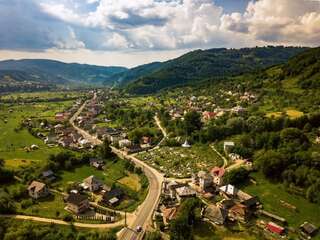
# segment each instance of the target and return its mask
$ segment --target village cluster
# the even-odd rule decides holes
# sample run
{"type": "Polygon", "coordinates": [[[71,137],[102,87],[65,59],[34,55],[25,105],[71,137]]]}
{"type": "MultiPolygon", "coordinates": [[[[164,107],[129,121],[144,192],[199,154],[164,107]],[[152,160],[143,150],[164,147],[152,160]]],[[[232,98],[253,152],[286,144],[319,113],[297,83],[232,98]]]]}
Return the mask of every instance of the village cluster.
{"type": "MultiPolygon", "coordinates": [[[[39,180],[35,180],[31,182],[27,189],[30,197],[34,200],[44,199],[51,194],[59,194],[63,196],[63,200],[65,203],[65,210],[73,214],[79,218],[85,217],[89,218],[90,217],[94,220],[102,220],[110,222],[114,222],[117,216],[110,208],[117,206],[123,199],[125,195],[121,188],[114,187],[112,188],[103,183],[103,181],[92,175],[82,180],[82,182],[76,185],[66,193],[58,191],[54,189],[50,189],[47,183],[52,183],[56,180],[56,176],[53,171],[49,170],[44,172],[39,180]]],[[[94,159],[90,159],[90,165],[95,168],[102,169],[104,165],[103,160],[94,159]]]]}
{"type": "MultiPolygon", "coordinates": [[[[192,175],[192,179],[178,180],[167,180],[163,183],[161,200],[154,215],[154,220],[161,217],[166,230],[171,221],[176,217],[180,204],[183,199],[196,197],[202,200],[205,206],[201,212],[202,219],[216,226],[229,226],[238,222],[243,224],[254,223],[256,227],[261,229],[265,235],[274,238],[284,238],[291,231],[298,232],[301,239],[309,239],[317,233],[318,228],[310,222],[303,222],[298,230],[287,227],[287,220],[273,213],[263,210],[263,205],[259,200],[258,196],[253,196],[229,184],[225,184],[224,177],[229,168],[221,167],[214,167],[209,171],[201,171],[192,175]]],[[[228,151],[235,144],[232,142],[224,142],[225,151],[228,151]]],[[[252,167],[252,163],[243,160],[243,166],[249,169],[252,167]]],[[[231,160],[240,157],[232,153],[228,153],[231,160]]]]}
{"type": "Polygon", "coordinates": [[[196,111],[201,113],[203,122],[207,122],[212,119],[220,117],[228,113],[235,114],[241,114],[247,110],[241,106],[255,101],[256,97],[255,95],[248,92],[243,93],[245,94],[234,93],[230,91],[226,91],[220,90],[220,97],[225,99],[225,103],[221,103],[224,105],[230,105],[230,107],[221,107],[212,99],[206,96],[192,96],[187,99],[184,97],[178,97],[177,102],[178,100],[179,104],[168,104],[167,109],[172,119],[182,119],[186,112],[191,111],[196,111]],[[231,107],[235,102],[236,106],[231,107]]]}

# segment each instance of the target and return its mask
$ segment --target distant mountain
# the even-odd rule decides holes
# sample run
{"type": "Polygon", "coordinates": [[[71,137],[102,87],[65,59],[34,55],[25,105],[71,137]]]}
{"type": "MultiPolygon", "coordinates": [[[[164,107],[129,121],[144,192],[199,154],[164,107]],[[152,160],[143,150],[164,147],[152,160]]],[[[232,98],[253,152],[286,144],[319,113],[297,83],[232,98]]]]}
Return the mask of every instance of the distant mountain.
{"type": "Polygon", "coordinates": [[[271,47],[263,47],[236,49],[225,49],[225,48],[205,50],[198,50],[190,52],[180,57],[163,63],[156,69],[154,71],[128,83],[126,89],[129,93],[138,94],[147,94],[156,92],[168,88],[186,85],[211,78],[217,78],[219,79],[227,77],[234,76],[269,67],[278,64],[284,63],[290,58],[306,50],[308,48],[292,47],[271,47]]]}
{"type": "Polygon", "coordinates": [[[136,80],[149,74],[153,73],[158,70],[163,66],[163,63],[159,62],[152,62],[152,63],[141,65],[113,75],[106,79],[106,83],[113,81],[117,82],[119,86],[124,86],[130,82],[136,80]]]}
{"type": "Polygon", "coordinates": [[[105,67],[92,65],[72,63],[69,64],[57,61],[40,59],[25,59],[23,60],[14,60],[0,61],[0,83],[10,79],[17,82],[21,82],[25,81],[32,82],[50,84],[62,84],[75,83],[79,84],[81,83],[92,84],[103,83],[111,86],[114,83],[111,78],[107,83],[106,81],[111,75],[120,73],[127,70],[125,67],[105,67]]]}

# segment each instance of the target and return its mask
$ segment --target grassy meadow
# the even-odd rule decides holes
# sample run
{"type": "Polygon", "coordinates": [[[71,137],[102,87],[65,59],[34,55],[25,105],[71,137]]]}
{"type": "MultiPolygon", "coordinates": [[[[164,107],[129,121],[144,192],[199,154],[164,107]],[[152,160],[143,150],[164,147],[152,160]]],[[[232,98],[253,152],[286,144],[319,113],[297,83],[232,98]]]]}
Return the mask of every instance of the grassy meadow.
{"type": "Polygon", "coordinates": [[[258,184],[253,184],[246,186],[243,190],[249,194],[258,196],[263,205],[265,210],[280,216],[286,219],[289,226],[296,228],[300,226],[304,221],[308,221],[318,226],[320,225],[320,206],[316,204],[311,203],[304,198],[287,192],[283,184],[277,184],[271,183],[259,174],[255,172],[252,176],[258,184]],[[288,203],[296,207],[296,210],[286,207],[281,201],[288,203]]]}
{"type": "Polygon", "coordinates": [[[37,118],[53,119],[55,113],[63,110],[71,106],[73,102],[71,101],[49,103],[48,102],[27,104],[6,104],[0,105],[0,158],[5,159],[6,163],[11,168],[19,167],[21,165],[25,165],[33,161],[37,162],[46,160],[49,155],[62,150],[58,147],[49,147],[40,139],[31,135],[26,129],[20,128],[20,125],[23,120],[30,118],[34,119],[37,118]],[[26,151],[24,147],[30,147],[33,143],[39,146],[39,150],[30,151],[26,151]]]}

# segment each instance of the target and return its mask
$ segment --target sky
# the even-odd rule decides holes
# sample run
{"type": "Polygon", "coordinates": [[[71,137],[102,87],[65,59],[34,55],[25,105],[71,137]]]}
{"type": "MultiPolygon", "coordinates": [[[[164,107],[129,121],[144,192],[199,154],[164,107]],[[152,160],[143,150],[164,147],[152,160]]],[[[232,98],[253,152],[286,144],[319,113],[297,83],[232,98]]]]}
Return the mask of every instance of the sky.
{"type": "Polygon", "coordinates": [[[67,62],[75,62],[109,66],[124,66],[131,67],[154,61],[164,61],[181,55],[192,50],[224,47],[229,48],[238,48],[271,45],[309,46],[314,47],[320,45],[320,0],[9,0],[0,0],[0,60],[8,59],[37,58],[55,59],[67,62]]]}

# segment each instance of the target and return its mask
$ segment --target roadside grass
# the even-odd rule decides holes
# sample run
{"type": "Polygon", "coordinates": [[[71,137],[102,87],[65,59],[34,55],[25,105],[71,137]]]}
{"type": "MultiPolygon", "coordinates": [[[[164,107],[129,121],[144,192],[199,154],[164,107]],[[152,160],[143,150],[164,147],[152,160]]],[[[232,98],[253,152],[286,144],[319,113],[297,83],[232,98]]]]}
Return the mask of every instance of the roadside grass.
{"type": "Polygon", "coordinates": [[[173,177],[177,177],[181,178],[190,177],[192,173],[205,169],[209,169],[215,166],[222,166],[223,162],[221,158],[210,146],[202,144],[196,144],[190,148],[174,147],[162,147],[158,149],[152,151],[141,153],[136,156],[152,166],[165,173],[173,177]]]}
{"type": "Polygon", "coordinates": [[[240,232],[233,232],[228,230],[228,229],[216,227],[206,222],[200,222],[202,223],[197,223],[194,228],[194,233],[193,231],[194,236],[194,240],[253,240],[258,239],[254,236],[250,236],[246,231],[240,232]]]}
{"type": "Polygon", "coordinates": [[[135,191],[140,191],[141,187],[140,180],[139,176],[136,174],[130,174],[132,173],[128,174],[128,176],[124,177],[119,180],[119,184],[120,183],[135,191]]]}
{"type": "Polygon", "coordinates": [[[252,184],[246,186],[243,190],[248,193],[253,195],[258,196],[263,205],[264,209],[282,217],[286,219],[290,227],[298,228],[303,222],[308,221],[318,226],[320,225],[320,205],[315,204],[311,203],[303,197],[291,194],[287,192],[284,185],[280,184],[275,184],[271,183],[267,180],[259,173],[255,173],[251,175],[257,183],[256,185],[252,184]],[[286,207],[281,204],[280,200],[284,201],[296,207],[298,209],[294,210],[286,207]]]}

